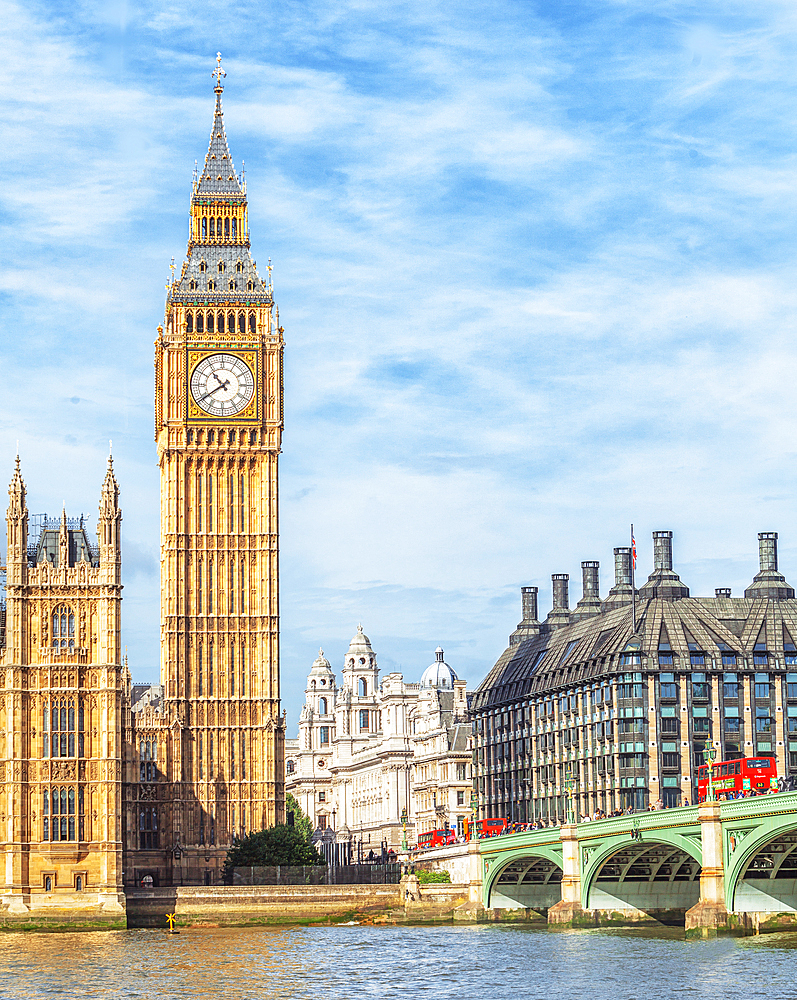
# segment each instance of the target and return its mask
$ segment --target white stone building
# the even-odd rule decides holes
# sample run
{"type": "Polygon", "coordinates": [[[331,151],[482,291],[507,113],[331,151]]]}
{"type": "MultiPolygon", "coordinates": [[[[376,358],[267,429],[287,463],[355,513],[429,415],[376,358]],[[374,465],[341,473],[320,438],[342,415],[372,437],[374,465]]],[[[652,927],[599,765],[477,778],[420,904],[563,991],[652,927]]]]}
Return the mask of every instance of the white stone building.
{"type": "Polygon", "coordinates": [[[467,714],[466,685],[443,660],[443,649],[437,649],[435,662],[423,673],[420,684],[405,682],[401,673],[389,673],[380,681],[376,655],[360,625],[345,655],[340,686],[322,650],[312,665],[308,678],[305,703],[300,716],[298,740],[286,740],[286,791],[292,792],[316,829],[334,828],[336,842],[349,845],[353,857],[363,857],[382,848],[399,850],[403,839],[402,817],[406,809],[406,842],[414,844],[419,833],[448,826],[461,832],[469,813],[471,781],[470,727],[467,714]]]}

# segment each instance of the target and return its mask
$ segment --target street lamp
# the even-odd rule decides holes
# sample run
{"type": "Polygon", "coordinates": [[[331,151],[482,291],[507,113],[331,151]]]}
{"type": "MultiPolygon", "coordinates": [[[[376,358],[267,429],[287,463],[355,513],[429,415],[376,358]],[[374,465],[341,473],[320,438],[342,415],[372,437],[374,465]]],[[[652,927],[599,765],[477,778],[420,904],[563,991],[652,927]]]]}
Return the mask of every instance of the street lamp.
{"type": "Polygon", "coordinates": [[[713,739],[709,739],[704,748],[703,754],[708,767],[708,785],[706,801],[714,801],[713,778],[713,763],[717,755],[717,748],[713,739]]]}
{"type": "Polygon", "coordinates": [[[475,789],[471,789],[470,802],[471,821],[469,833],[469,840],[474,839],[473,834],[476,822],[476,816],[478,808],[478,796],[475,789]]]}
{"type": "Polygon", "coordinates": [[[573,774],[572,765],[567,769],[567,776],[565,782],[565,786],[567,790],[568,798],[567,818],[569,826],[574,823],[573,802],[575,782],[575,778],[573,774]]]}
{"type": "Polygon", "coordinates": [[[402,834],[402,850],[407,851],[407,834],[406,830],[408,818],[408,813],[406,807],[404,807],[401,812],[402,834]]]}

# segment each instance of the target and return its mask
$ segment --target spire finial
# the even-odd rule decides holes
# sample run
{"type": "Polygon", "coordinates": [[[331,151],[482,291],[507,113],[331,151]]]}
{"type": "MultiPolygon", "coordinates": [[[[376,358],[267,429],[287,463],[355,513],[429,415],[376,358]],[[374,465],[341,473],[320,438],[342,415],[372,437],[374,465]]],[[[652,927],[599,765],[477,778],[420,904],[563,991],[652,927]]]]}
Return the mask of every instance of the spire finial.
{"type": "Polygon", "coordinates": [[[226,73],[221,66],[221,53],[217,51],[217,55],[216,59],[217,65],[211,75],[216,79],[216,84],[214,88],[214,91],[219,94],[224,90],[221,83],[222,78],[226,77],[226,73]]]}

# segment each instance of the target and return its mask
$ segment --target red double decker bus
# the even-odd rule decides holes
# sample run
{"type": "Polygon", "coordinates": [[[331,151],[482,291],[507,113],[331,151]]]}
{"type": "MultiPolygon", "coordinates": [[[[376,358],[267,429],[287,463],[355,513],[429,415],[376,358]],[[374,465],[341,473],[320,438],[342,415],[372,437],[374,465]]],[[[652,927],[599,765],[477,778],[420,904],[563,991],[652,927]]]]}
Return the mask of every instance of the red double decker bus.
{"type": "MultiPolygon", "coordinates": [[[[715,797],[737,797],[738,793],[749,794],[762,794],[771,789],[776,792],[778,788],[776,758],[772,757],[755,757],[714,763],[712,767],[713,773],[713,787],[715,797]]],[[[698,802],[704,802],[707,796],[709,771],[708,764],[698,767],[698,802]]]]}
{"type": "Polygon", "coordinates": [[[446,845],[456,842],[456,831],[452,829],[447,830],[442,829],[427,832],[418,836],[418,849],[425,849],[446,845]]]}
{"type": "Polygon", "coordinates": [[[475,822],[476,837],[480,839],[499,835],[507,829],[508,822],[506,818],[485,818],[475,822]]]}

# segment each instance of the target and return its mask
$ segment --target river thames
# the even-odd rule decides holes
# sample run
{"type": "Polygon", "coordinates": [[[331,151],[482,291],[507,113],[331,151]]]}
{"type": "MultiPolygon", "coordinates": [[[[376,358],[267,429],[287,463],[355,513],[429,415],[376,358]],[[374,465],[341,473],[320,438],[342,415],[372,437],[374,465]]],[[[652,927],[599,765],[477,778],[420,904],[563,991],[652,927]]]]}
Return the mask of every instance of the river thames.
{"type": "Polygon", "coordinates": [[[0,937],[0,997],[21,1000],[36,998],[224,998],[228,1000],[363,998],[423,997],[506,998],[566,998],[570,1000],[700,1000],[727,997],[781,999],[794,996],[797,935],[780,934],[733,940],[684,941],[682,931],[607,930],[559,932],[493,925],[474,927],[405,928],[360,926],[272,929],[190,929],[173,936],[154,930],[74,934],[5,934],[0,937]]]}

